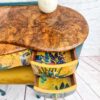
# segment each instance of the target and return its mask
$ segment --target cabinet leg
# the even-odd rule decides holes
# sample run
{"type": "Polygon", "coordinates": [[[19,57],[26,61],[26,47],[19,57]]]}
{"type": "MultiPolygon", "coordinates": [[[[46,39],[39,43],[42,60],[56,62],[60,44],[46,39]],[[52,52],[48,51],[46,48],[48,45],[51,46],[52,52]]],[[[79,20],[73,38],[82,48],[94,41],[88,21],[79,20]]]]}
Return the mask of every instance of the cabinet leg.
{"type": "Polygon", "coordinates": [[[6,93],[4,90],[0,89],[0,93],[3,97],[6,93]]]}
{"type": "Polygon", "coordinates": [[[36,98],[40,99],[41,97],[42,96],[36,95],[36,98]]]}

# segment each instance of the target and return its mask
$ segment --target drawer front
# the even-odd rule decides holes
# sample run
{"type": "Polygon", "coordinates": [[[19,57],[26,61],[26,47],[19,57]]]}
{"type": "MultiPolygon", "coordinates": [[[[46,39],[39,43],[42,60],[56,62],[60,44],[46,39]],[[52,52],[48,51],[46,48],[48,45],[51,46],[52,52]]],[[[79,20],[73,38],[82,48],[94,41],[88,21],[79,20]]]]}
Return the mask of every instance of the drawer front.
{"type": "Polygon", "coordinates": [[[34,85],[35,85],[34,88],[35,91],[38,92],[46,94],[48,93],[51,94],[59,94],[66,93],[70,93],[74,91],[75,91],[76,87],[76,80],[74,75],[75,74],[71,75],[65,78],[48,78],[48,76],[46,80],[44,80],[40,77],[36,79],[36,81],[34,85]]]}
{"type": "Polygon", "coordinates": [[[23,51],[14,53],[6,55],[4,55],[0,56],[0,70],[8,69],[21,66],[29,65],[30,64],[31,52],[30,50],[25,50],[23,51]]]}
{"type": "Polygon", "coordinates": [[[78,62],[78,60],[77,60],[64,64],[56,65],[52,65],[42,64],[37,62],[31,61],[31,65],[33,69],[34,73],[34,74],[39,75],[44,75],[44,74],[49,77],[59,77],[60,78],[65,77],[74,73],[76,69],[78,62]]]}
{"type": "Polygon", "coordinates": [[[34,54],[32,60],[34,61],[31,61],[31,65],[35,74],[38,75],[44,75],[44,74],[49,77],[58,77],[60,78],[65,77],[74,73],[78,64],[78,59],[77,61],[76,52],[74,48],[73,50],[64,52],[57,52],[59,53],[55,52],[48,52],[50,53],[46,52],[47,53],[43,52],[34,52],[34,54]]]}

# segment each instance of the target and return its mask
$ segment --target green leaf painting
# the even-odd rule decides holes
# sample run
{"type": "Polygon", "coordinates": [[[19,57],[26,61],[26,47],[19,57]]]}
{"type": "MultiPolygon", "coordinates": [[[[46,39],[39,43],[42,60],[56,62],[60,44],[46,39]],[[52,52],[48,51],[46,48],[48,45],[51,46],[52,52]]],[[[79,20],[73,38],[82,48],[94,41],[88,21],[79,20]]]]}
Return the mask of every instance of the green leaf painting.
{"type": "Polygon", "coordinates": [[[56,91],[57,90],[64,89],[69,87],[68,83],[64,84],[63,81],[59,87],[57,86],[55,86],[56,91]]]}

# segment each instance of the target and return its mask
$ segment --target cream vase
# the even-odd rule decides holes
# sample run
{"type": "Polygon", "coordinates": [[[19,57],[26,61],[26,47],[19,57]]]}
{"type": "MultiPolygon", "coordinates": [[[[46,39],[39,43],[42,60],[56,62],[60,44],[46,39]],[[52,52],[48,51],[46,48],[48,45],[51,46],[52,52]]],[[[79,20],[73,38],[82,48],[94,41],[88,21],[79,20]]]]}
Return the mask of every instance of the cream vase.
{"type": "Polygon", "coordinates": [[[56,10],[58,4],[58,0],[38,0],[38,4],[41,11],[45,13],[50,13],[56,10]]]}

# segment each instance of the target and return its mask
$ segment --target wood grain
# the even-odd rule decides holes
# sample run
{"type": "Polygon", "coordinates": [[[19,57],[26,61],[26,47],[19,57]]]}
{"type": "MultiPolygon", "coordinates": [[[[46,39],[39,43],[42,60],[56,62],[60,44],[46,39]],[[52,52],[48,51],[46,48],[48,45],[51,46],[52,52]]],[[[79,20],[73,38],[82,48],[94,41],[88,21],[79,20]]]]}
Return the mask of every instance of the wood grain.
{"type": "Polygon", "coordinates": [[[26,48],[14,45],[8,44],[0,44],[0,55],[8,54],[21,51],[25,50],[26,48]]]}
{"type": "Polygon", "coordinates": [[[38,6],[17,6],[13,7],[0,7],[0,27],[0,42],[10,43],[31,48],[34,48],[39,50],[48,51],[63,51],[68,50],[74,48],[79,45],[83,43],[86,38],[88,34],[88,27],[87,23],[82,15],[81,15],[77,12],[69,8],[61,6],[58,6],[57,10],[54,12],[49,14],[45,14],[41,12],[40,11],[38,7],[38,6]],[[3,15],[3,18],[1,18],[2,17],[3,15]]]}
{"type": "Polygon", "coordinates": [[[73,0],[75,1],[71,0],[59,0],[59,4],[64,6],[66,7],[70,7],[81,13],[86,19],[89,25],[89,34],[85,42],[84,43],[83,50],[82,48],[81,56],[100,56],[100,40],[99,42],[100,38],[100,22],[99,24],[100,20],[100,0],[73,0]]]}

